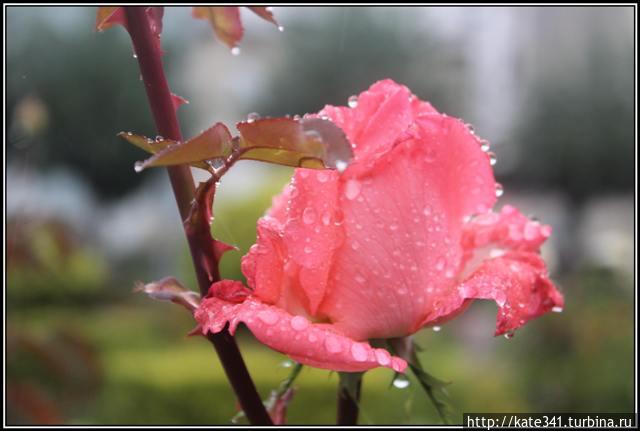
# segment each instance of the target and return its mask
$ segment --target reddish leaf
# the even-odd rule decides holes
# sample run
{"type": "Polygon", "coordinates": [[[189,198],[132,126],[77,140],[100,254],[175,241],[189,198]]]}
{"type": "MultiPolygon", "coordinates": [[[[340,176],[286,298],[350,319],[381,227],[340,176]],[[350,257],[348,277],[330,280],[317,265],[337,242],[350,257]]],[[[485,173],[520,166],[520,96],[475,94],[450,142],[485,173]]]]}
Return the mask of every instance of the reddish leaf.
{"type": "Polygon", "coordinates": [[[273,15],[271,7],[257,6],[249,6],[248,9],[249,9],[256,14],[265,20],[272,23],[280,28],[278,24],[273,15]]]}
{"type": "Polygon", "coordinates": [[[103,6],[98,8],[96,18],[96,30],[103,31],[113,26],[118,24],[122,25],[126,27],[126,23],[122,7],[114,6],[103,6]]]}
{"type": "MultiPolygon", "coordinates": [[[[100,8],[99,6],[96,17],[96,29],[99,31],[103,31],[117,24],[122,25],[128,32],[128,26],[123,7],[115,6],[105,6],[100,8]]],[[[145,12],[152,32],[156,38],[156,46],[161,52],[160,43],[161,31],[162,33],[164,8],[162,7],[146,7],[145,12]]]]}
{"type": "Polygon", "coordinates": [[[130,132],[120,132],[117,136],[138,147],[149,153],[154,154],[168,147],[168,146],[177,144],[177,142],[172,140],[168,140],[163,139],[155,140],[141,135],[137,135],[130,132]]]}
{"type": "MultiPolygon", "coordinates": [[[[156,141],[158,145],[164,145],[164,148],[154,153],[154,155],[143,162],[136,162],[136,171],[141,171],[148,167],[161,166],[167,166],[185,164],[190,164],[204,169],[208,168],[204,161],[220,158],[226,158],[231,154],[232,148],[232,138],[227,128],[222,123],[218,123],[197,136],[183,143],[176,143],[173,141],[167,144],[167,140],[160,139],[156,141]]],[[[120,136],[137,145],[143,141],[135,135],[120,134],[120,136]],[[130,139],[135,136],[136,144],[130,139]]]]}
{"type": "Polygon", "coordinates": [[[154,299],[166,301],[170,301],[183,306],[192,312],[200,305],[200,295],[193,291],[186,289],[175,277],[167,277],[155,282],[145,284],[141,283],[137,283],[134,291],[139,292],[143,292],[154,299]]]}
{"type": "Polygon", "coordinates": [[[236,47],[243,35],[243,28],[240,18],[239,7],[224,6],[226,7],[193,7],[192,12],[192,16],[197,19],[204,19],[209,20],[216,34],[225,44],[231,48],[236,47]]]}
{"type": "Polygon", "coordinates": [[[287,118],[272,118],[239,123],[237,127],[241,136],[240,143],[241,159],[253,159],[295,167],[318,168],[328,167],[335,168],[339,161],[346,162],[352,157],[351,145],[342,131],[330,121],[321,119],[308,119],[298,120],[287,118]]]}

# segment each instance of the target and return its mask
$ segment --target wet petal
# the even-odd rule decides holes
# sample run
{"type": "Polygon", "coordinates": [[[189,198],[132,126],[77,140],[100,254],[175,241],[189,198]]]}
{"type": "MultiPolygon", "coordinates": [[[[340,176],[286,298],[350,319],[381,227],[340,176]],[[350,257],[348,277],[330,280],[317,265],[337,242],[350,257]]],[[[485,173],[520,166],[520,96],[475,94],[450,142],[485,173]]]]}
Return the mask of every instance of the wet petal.
{"type": "Polygon", "coordinates": [[[462,299],[491,299],[495,301],[499,309],[496,326],[495,336],[514,331],[532,319],[552,310],[561,310],[564,304],[563,298],[549,279],[544,262],[537,253],[526,252],[510,252],[501,257],[487,260],[467,279],[460,286],[458,290],[462,299]]]}
{"type": "Polygon", "coordinates": [[[239,304],[228,302],[215,297],[208,297],[193,314],[205,333],[209,332],[216,333],[220,331],[229,323],[229,331],[233,334],[238,324],[242,322],[246,324],[258,340],[275,350],[285,353],[298,362],[316,367],[338,371],[363,371],[381,366],[403,372],[407,364],[403,359],[391,356],[386,350],[373,348],[367,343],[355,341],[337,332],[329,325],[312,323],[304,317],[292,315],[279,308],[262,303],[251,297],[239,304]]]}
{"type": "Polygon", "coordinates": [[[436,310],[443,315],[452,312],[450,298],[460,306],[456,290],[457,276],[461,268],[463,252],[460,241],[464,217],[480,208],[489,208],[495,200],[495,183],[488,159],[463,123],[450,117],[428,115],[419,119],[411,137],[400,143],[360,174],[354,176],[352,168],[357,170],[358,166],[349,167],[342,177],[339,206],[344,214],[344,245],[335,253],[327,299],[321,305],[321,314],[328,316],[344,332],[355,339],[381,338],[403,336],[419,330],[422,320],[436,310]]]}
{"type": "Polygon", "coordinates": [[[349,140],[354,144],[355,158],[361,160],[390,150],[397,137],[408,127],[412,120],[412,112],[410,104],[410,92],[406,87],[389,80],[384,80],[374,84],[369,89],[358,96],[356,108],[326,106],[319,114],[328,116],[333,122],[344,130],[349,140]]]}

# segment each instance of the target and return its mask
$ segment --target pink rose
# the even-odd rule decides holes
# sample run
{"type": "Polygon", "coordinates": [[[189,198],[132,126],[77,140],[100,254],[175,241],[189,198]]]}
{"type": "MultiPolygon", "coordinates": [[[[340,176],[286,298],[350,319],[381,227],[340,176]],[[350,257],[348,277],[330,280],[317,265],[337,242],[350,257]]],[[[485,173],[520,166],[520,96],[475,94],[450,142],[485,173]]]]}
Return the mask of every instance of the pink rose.
{"type": "Polygon", "coordinates": [[[493,299],[499,308],[495,335],[511,332],[531,319],[563,305],[563,298],[548,278],[546,267],[538,252],[541,245],[549,236],[552,228],[527,218],[509,205],[493,213],[497,187],[489,159],[482,142],[459,120],[437,112],[430,104],[419,100],[405,87],[388,80],[376,83],[359,96],[355,108],[326,106],[318,115],[325,116],[342,128],[353,144],[354,160],[344,171],[296,169],[292,180],[258,224],[258,239],[241,263],[251,289],[235,281],[216,282],[195,315],[204,332],[219,332],[229,322],[231,331],[243,321],[261,342],[301,363],[339,371],[361,371],[383,365],[402,372],[406,367],[405,361],[367,343],[369,339],[408,336],[426,326],[439,325],[461,313],[475,299],[493,299]]]}

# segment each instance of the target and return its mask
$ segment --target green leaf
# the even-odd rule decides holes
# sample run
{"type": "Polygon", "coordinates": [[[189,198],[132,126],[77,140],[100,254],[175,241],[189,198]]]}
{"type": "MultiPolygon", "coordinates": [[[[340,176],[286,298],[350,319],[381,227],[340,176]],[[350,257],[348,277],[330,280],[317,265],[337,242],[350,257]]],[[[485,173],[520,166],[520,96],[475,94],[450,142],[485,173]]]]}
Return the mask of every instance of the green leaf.
{"type": "Polygon", "coordinates": [[[226,158],[232,153],[232,137],[226,127],[222,123],[218,123],[197,136],[183,143],[178,143],[172,140],[158,139],[154,141],[144,137],[127,133],[120,133],[119,136],[147,151],[155,154],[143,162],[137,162],[135,167],[138,172],[150,167],[188,164],[205,169],[209,168],[205,161],[220,158],[226,158]]]}
{"type": "Polygon", "coordinates": [[[239,149],[241,153],[239,158],[257,160],[289,166],[321,169],[325,167],[334,168],[340,164],[348,162],[352,156],[351,145],[341,129],[328,120],[318,119],[269,118],[238,123],[237,128],[240,132],[239,149]]]}

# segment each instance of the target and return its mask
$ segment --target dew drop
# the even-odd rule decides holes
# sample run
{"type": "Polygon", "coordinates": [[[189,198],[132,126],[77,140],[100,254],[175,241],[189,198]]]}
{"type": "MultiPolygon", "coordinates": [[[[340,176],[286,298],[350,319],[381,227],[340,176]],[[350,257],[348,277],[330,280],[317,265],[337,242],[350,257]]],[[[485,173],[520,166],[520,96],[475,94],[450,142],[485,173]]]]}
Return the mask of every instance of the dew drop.
{"type": "Polygon", "coordinates": [[[490,165],[492,166],[496,165],[497,161],[497,158],[495,153],[493,152],[488,152],[487,154],[489,157],[490,165]]]}
{"type": "Polygon", "coordinates": [[[386,350],[382,349],[376,349],[375,352],[376,359],[380,365],[385,366],[391,363],[391,357],[389,353],[386,350]]]}
{"type": "Polygon", "coordinates": [[[290,323],[292,328],[297,331],[302,331],[306,329],[309,325],[309,322],[305,317],[301,316],[296,316],[294,317],[293,317],[290,323]]]}
{"type": "Polygon", "coordinates": [[[362,275],[359,274],[355,276],[355,279],[358,283],[363,284],[367,281],[366,280],[362,275]]]}
{"type": "Polygon", "coordinates": [[[347,182],[345,186],[345,197],[350,200],[354,200],[359,194],[361,189],[361,184],[356,180],[352,179],[347,182]]]}
{"type": "Polygon", "coordinates": [[[432,212],[432,210],[431,206],[427,205],[427,207],[426,205],[423,211],[423,214],[426,216],[430,216],[432,212]]]}
{"type": "Polygon", "coordinates": [[[324,345],[326,349],[329,353],[336,354],[341,352],[342,350],[342,346],[339,340],[332,336],[330,336],[325,339],[324,345]]]}
{"type": "Polygon", "coordinates": [[[316,220],[316,214],[315,210],[311,207],[307,207],[303,212],[302,219],[303,219],[303,223],[308,225],[314,223],[316,220]]]}
{"type": "Polygon", "coordinates": [[[405,389],[410,386],[410,382],[408,378],[405,376],[400,374],[394,379],[392,385],[396,388],[401,389],[405,389]]]}
{"type": "Polygon", "coordinates": [[[367,360],[368,356],[366,348],[361,344],[357,343],[356,343],[351,346],[351,354],[355,361],[362,362],[367,360]]]}
{"type": "Polygon", "coordinates": [[[239,56],[241,51],[240,48],[236,46],[231,49],[231,54],[234,56],[239,56]]]}
{"type": "Polygon", "coordinates": [[[283,32],[285,30],[284,26],[278,26],[277,28],[279,32],[283,32]]]}
{"type": "Polygon", "coordinates": [[[144,168],[144,163],[140,161],[139,161],[134,164],[134,169],[136,173],[137,173],[141,172],[144,168]]]}
{"type": "Polygon", "coordinates": [[[137,54],[134,53],[133,56],[134,59],[137,59],[138,58],[137,54]]]}
{"type": "Polygon", "coordinates": [[[359,243],[358,242],[354,240],[351,244],[351,248],[354,250],[358,250],[360,247],[359,243]]]}
{"type": "Polygon", "coordinates": [[[351,108],[356,108],[358,104],[358,97],[354,95],[353,95],[348,98],[348,106],[351,108]]]}
{"type": "Polygon", "coordinates": [[[338,160],[335,162],[335,166],[338,171],[339,172],[341,173],[345,171],[348,166],[348,162],[342,160],[338,160]]]}
{"type": "Polygon", "coordinates": [[[263,322],[266,324],[270,325],[274,325],[279,320],[278,316],[275,312],[268,310],[262,310],[264,311],[259,312],[257,317],[263,322]]]}
{"type": "Polygon", "coordinates": [[[441,327],[439,326],[433,326],[432,330],[435,332],[439,332],[441,329],[441,327]]]}
{"type": "Polygon", "coordinates": [[[563,312],[563,307],[558,306],[554,306],[552,309],[552,312],[559,313],[563,312]]]}
{"type": "Polygon", "coordinates": [[[508,332],[504,334],[504,337],[507,339],[512,339],[514,335],[514,333],[512,332],[508,332]]]}
{"type": "Polygon", "coordinates": [[[391,231],[395,231],[399,228],[397,224],[391,224],[389,227],[391,231]]]}
{"type": "Polygon", "coordinates": [[[502,185],[500,183],[496,183],[495,187],[495,191],[496,197],[500,197],[504,194],[504,190],[502,185]]]}
{"type": "Polygon", "coordinates": [[[481,140],[480,143],[480,147],[483,152],[488,152],[490,148],[490,145],[488,141],[486,140],[481,140]]]}
{"type": "Polygon", "coordinates": [[[247,114],[247,121],[248,123],[252,123],[259,119],[260,117],[260,115],[258,113],[254,112],[247,114]]]}
{"type": "Polygon", "coordinates": [[[436,264],[435,266],[438,271],[442,271],[444,268],[446,263],[444,258],[443,257],[439,257],[436,262],[436,264]]]}
{"type": "Polygon", "coordinates": [[[334,224],[337,226],[339,226],[343,224],[344,222],[344,214],[341,209],[337,209],[334,218],[334,224]]]}
{"type": "Polygon", "coordinates": [[[474,126],[470,123],[467,123],[466,126],[468,130],[471,134],[475,134],[475,130],[474,126]]]}
{"type": "Polygon", "coordinates": [[[304,251],[306,254],[310,254],[312,252],[312,248],[310,246],[306,246],[304,247],[304,251]]]}
{"type": "Polygon", "coordinates": [[[280,363],[280,367],[285,368],[291,368],[293,365],[293,361],[290,360],[286,360],[280,363]]]}

